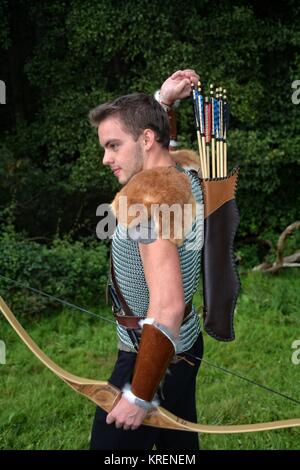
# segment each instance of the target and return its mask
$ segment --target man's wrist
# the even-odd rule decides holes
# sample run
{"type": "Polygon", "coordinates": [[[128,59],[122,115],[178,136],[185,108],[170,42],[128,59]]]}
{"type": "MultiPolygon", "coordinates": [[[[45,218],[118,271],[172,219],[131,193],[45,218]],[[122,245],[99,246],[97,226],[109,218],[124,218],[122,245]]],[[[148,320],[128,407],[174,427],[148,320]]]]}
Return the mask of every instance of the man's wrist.
{"type": "Polygon", "coordinates": [[[156,90],[155,94],[154,92],[154,97],[161,105],[165,110],[166,111],[167,111],[173,108],[173,103],[169,102],[169,101],[162,98],[161,94],[161,90],[159,89],[160,90],[156,90]]]}
{"type": "Polygon", "coordinates": [[[172,102],[161,95],[161,90],[159,89],[154,93],[154,97],[161,105],[165,110],[166,111],[177,108],[180,104],[181,99],[175,99],[177,100],[173,101],[172,102]]]}
{"type": "Polygon", "coordinates": [[[158,400],[156,399],[155,399],[150,402],[142,399],[133,394],[133,393],[129,384],[126,384],[122,390],[123,396],[129,403],[134,404],[148,411],[158,406],[159,404],[158,400]]]}

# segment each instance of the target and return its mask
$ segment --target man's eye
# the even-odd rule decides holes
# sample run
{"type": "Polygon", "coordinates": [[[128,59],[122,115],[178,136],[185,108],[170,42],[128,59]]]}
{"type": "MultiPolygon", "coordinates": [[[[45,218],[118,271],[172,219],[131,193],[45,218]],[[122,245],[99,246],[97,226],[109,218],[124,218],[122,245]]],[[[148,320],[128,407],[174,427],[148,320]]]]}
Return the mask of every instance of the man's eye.
{"type": "Polygon", "coordinates": [[[111,144],[110,147],[112,150],[118,150],[116,149],[120,146],[117,144],[111,144]]]}

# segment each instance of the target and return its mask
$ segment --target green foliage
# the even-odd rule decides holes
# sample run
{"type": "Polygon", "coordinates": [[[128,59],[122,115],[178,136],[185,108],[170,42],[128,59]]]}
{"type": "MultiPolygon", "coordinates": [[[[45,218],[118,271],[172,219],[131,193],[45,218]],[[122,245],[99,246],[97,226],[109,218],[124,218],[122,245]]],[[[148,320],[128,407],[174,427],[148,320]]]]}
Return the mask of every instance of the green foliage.
{"type": "Polygon", "coordinates": [[[10,46],[9,31],[9,21],[8,4],[8,0],[2,0],[0,3],[0,15],[1,19],[0,40],[0,48],[4,49],[5,51],[10,46]]]}
{"type": "MultiPolygon", "coordinates": [[[[126,1],[88,0],[52,1],[38,2],[31,0],[16,2],[14,11],[9,9],[7,0],[0,0],[0,11],[3,15],[0,43],[0,58],[7,77],[7,86],[12,99],[2,120],[0,152],[1,206],[15,201],[14,216],[17,230],[26,232],[30,237],[43,236],[52,240],[57,235],[70,235],[76,239],[94,234],[96,207],[103,202],[110,202],[118,186],[110,171],[101,164],[102,155],[95,132],[90,128],[87,117],[89,109],[118,95],[141,90],[151,93],[176,69],[190,67],[200,73],[202,82],[206,85],[212,82],[226,86],[231,106],[231,117],[228,156],[230,169],[239,164],[241,168],[237,198],[242,218],[238,234],[241,243],[251,235],[259,239],[268,229],[278,234],[290,223],[299,217],[298,209],[300,205],[299,172],[300,127],[299,107],[291,102],[292,82],[300,77],[299,29],[300,5],[294,0],[276,2],[234,1],[155,0],[150,4],[145,0],[126,1]],[[8,48],[13,39],[19,48],[8,48]],[[13,55],[18,66],[8,59],[13,55]]],[[[178,129],[183,145],[197,147],[191,105],[188,99],[178,111],[178,129]]]]}
{"type": "MultiPolygon", "coordinates": [[[[0,255],[1,275],[60,298],[83,305],[87,303],[96,305],[104,299],[108,265],[107,260],[107,248],[104,243],[86,242],[55,239],[50,247],[31,241],[27,241],[20,235],[15,233],[12,226],[0,235],[0,255]]],[[[46,309],[60,307],[56,302],[12,283],[0,277],[0,289],[4,298],[20,313],[36,314],[46,309]]]]}

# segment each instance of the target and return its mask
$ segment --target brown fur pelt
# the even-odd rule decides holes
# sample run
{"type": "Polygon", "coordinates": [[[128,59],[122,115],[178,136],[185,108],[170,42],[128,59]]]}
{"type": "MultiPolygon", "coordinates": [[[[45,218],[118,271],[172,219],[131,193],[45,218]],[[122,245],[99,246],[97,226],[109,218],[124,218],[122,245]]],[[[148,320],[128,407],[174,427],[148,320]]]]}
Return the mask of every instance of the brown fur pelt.
{"type": "MultiPolygon", "coordinates": [[[[181,245],[191,229],[193,221],[196,215],[196,202],[192,193],[190,181],[187,175],[178,171],[174,166],[168,167],[160,167],[144,170],[133,176],[130,180],[115,197],[111,205],[112,210],[119,223],[127,227],[133,227],[141,222],[153,217],[156,233],[159,238],[168,239],[176,245],[181,245]],[[164,223],[165,219],[161,210],[157,208],[162,205],[165,205],[166,212],[169,216],[168,222],[164,223]],[[177,206],[174,212],[170,207],[174,205],[177,206]],[[183,211],[186,206],[186,212],[183,211]],[[126,196],[126,200],[122,198],[126,196]]],[[[196,168],[197,161],[194,152],[181,150],[171,153],[172,157],[183,167],[196,168]]]]}
{"type": "Polygon", "coordinates": [[[197,171],[198,172],[200,171],[200,167],[199,158],[197,153],[191,150],[186,149],[182,149],[182,150],[171,151],[170,154],[174,161],[180,165],[182,167],[186,169],[193,169],[197,171]]]}

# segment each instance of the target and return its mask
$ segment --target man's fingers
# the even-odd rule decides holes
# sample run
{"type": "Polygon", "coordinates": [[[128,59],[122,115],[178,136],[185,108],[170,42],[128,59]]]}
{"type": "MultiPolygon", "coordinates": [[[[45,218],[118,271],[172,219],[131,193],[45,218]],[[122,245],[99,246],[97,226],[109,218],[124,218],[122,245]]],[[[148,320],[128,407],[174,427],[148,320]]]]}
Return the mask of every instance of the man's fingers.
{"type": "Polygon", "coordinates": [[[107,415],[106,422],[107,424],[111,424],[115,423],[115,427],[118,429],[123,427],[123,423],[120,422],[116,420],[116,419],[111,413],[107,415]]]}
{"type": "Polygon", "coordinates": [[[126,424],[122,422],[115,420],[115,418],[113,418],[109,421],[109,423],[107,419],[107,424],[112,424],[114,421],[116,429],[122,429],[126,431],[130,430],[134,430],[138,428],[140,426],[135,426],[131,424],[126,424]]]}
{"type": "Polygon", "coordinates": [[[115,420],[115,418],[113,414],[111,413],[110,412],[107,416],[106,421],[107,424],[112,424],[115,420]]]}
{"type": "Polygon", "coordinates": [[[130,404],[126,399],[122,398],[121,399],[114,409],[107,415],[106,419],[106,423],[109,425],[114,424],[116,429],[121,429],[125,431],[137,429],[142,423],[144,418],[147,413],[146,411],[136,405],[130,404]]]}
{"type": "Polygon", "coordinates": [[[177,100],[178,99],[182,99],[188,96],[189,96],[191,88],[190,87],[190,80],[186,78],[177,83],[176,88],[174,88],[174,94],[177,100]]]}
{"type": "Polygon", "coordinates": [[[185,87],[190,85],[190,80],[191,79],[187,78],[186,79],[185,78],[183,82],[185,87]]]}
{"type": "Polygon", "coordinates": [[[184,91],[186,87],[190,85],[190,80],[186,78],[187,79],[182,80],[177,86],[177,90],[179,94],[180,93],[184,91]]]}
{"type": "Polygon", "coordinates": [[[125,431],[130,430],[133,428],[129,425],[124,425],[123,428],[125,431]]]}
{"type": "Polygon", "coordinates": [[[187,69],[182,72],[189,76],[194,75],[194,76],[198,76],[198,74],[194,71],[196,70],[191,69],[187,69]]]}
{"type": "Polygon", "coordinates": [[[179,70],[175,72],[171,75],[171,78],[174,79],[180,77],[192,78],[193,77],[198,80],[199,79],[199,75],[194,71],[196,70],[190,69],[186,69],[184,70],[179,70]]]}
{"type": "Polygon", "coordinates": [[[124,428],[122,429],[126,431],[130,430],[134,431],[134,430],[138,429],[140,425],[126,424],[120,422],[116,420],[114,416],[111,413],[107,415],[106,422],[107,424],[111,424],[115,423],[115,427],[118,429],[124,428]]]}
{"type": "Polygon", "coordinates": [[[183,74],[182,70],[179,70],[177,71],[171,75],[172,80],[173,79],[177,78],[183,74]]]}
{"type": "Polygon", "coordinates": [[[197,85],[199,80],[199,76],[197,74],[196,76],[190,77],[190,82],[192,82],[195,86],[197,85]]]}

